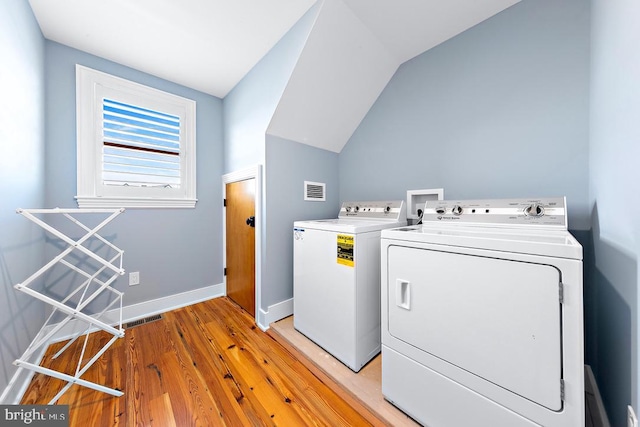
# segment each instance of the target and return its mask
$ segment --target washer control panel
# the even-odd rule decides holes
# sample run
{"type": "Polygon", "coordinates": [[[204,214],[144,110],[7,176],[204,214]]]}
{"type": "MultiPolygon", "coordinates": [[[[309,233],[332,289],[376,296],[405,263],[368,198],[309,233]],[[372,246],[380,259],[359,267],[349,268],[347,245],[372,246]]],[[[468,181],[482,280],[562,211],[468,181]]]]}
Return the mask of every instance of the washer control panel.
{"type": "Polygon", "coordinates": [[[343,202],[339,214],[338,218],[386,219],[398,221],[406,221],[406,208],[403,201],[354,201],[352,202],[343,202]]]}
{"type": "Polygon", "coordinates": [[[488,225],[502,226],[521,225],[525,226],[532,225],[544,226],[567,229],[566,201],[564,197],[533,199],[498,199],[476,200],[431,200],[426,202],[422,219],[423,223],[431,222],[488,225]]]}

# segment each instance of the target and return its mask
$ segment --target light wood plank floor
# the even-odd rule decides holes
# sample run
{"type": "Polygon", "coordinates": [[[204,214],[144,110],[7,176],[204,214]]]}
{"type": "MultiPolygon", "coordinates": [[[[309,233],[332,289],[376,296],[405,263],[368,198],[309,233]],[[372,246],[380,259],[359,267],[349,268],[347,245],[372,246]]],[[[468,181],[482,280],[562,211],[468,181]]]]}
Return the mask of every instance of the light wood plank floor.
{"type": "Polygon", "coordinates": [[[408,427],[419,426],[419,424],[384,399],[381,389],[382,373],[381,355],[376,356],[357,373],[354,372],[335,358],[295,329],[293,323],[293,315],[271,324],[268,333],[290,350],[294,354],[312,371],[319,376],[325,375],[331,380],[326,383],[337,385],[342,392],[350,394],[387,423],[397,427],[408,427]]]}
{"type": "MultiPolygon", "coordinates": [[[[218,298],[163,314],[163,319],[127,330],[123,339],[118,340],[82,378],[125,391],[123,396],[118,398],[75,385],[61,397],[58,403],[70,405],[70,426],[243,426],[266,425],[295,426],[361,426],[386,424],[349,394],[344,392],[329,378],[314,375],[305,365],[271,337],[260,330],[249,316],[226,298],[218,298]]],[[[36,374],[23,398],[22,404],[47,403],[65,383],[47,376],[36,374]]],[[[81,343],[75,344],[55,361],[51,357],[64,343],[50,345],[42,365],[72,374],[81,350],[81,343]]],[[[107,333],[94,333],[89,340],[88,358],[110,338],[107,333]]]]}
{"type": "MultiPolygon", "coordinates": [[[[334,384],[346,393],[350,393],[366,407],[388,423],[394,426],[419,426],[417,423],[384,399],[381,392],[381,355],[377,356],[356,374],[335,358],[295,329],[293,325],[293,315],[272,324],[268,332],[272,335],[300,359],[318,376],[326,375],[330,380],[327,384],[334,384]]],[[[610,427],[606,414],[598,402],[599,392],[593,388],[595,383],[592,373],[588,374],[585,365],[585,427],[610,427]]]]}

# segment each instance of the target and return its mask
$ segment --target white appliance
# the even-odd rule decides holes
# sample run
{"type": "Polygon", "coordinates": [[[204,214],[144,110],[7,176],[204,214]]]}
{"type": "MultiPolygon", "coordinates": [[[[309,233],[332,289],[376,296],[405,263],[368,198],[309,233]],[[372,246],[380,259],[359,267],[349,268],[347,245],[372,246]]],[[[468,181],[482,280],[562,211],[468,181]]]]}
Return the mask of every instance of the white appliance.
{"type": "Polygon", "coordinates": [[[566,202],[564,198],[528,200],[426,201],[422,225],[382,231],[382,391],[385,398],[421,423],[430,427],[469,426],[515,427],[522,426],[569,427],[584,426],[582,247],[567,230],[566,202]]]}
{"type": "Polygon", "coordinates": [[[295,222],[293,231],[294,237],[294,327],[343,363],[356,372],[380,351],[380,230],[406,225],[406,208],[402,200],[373,202],[346,202],[342,205],[337,219],[295,222]]]}

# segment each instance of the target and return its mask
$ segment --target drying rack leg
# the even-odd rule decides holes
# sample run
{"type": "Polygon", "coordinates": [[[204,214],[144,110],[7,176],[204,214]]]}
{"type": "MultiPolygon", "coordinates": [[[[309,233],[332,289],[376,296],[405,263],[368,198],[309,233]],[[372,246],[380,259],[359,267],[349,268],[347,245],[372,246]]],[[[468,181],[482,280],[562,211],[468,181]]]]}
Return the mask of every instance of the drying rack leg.
{"type": "MultiPolygon", "coordinates": [[[[63,380],[68,382],[64,391],[66,391],[71,385],[76,384],[87,387],[91,389],[110,394],[118,397],[124,394],[122,391],[110,388],[79,378],[46,368],[27,362],[18,360],[14,363],[18,366],[26,368],[42,374],[63,380]]],[[[49,402],[50,404],[56,401],[60,396],[56,395],[56,397],[49,402]]]]}

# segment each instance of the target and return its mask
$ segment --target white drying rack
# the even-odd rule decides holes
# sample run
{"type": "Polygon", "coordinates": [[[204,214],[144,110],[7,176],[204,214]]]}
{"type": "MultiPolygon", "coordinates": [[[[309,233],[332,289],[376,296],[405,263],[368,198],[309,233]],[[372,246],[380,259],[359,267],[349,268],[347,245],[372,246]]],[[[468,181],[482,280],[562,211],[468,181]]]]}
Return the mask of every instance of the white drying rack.
{"type": "Polygon", "coordinates": [[[16,289],[52,306],[53,310],[40,331],[20,358],[13,362],[20,370],[27,369],[66,381],[67,383],[48,403],[53,404],[74,384],[80,385],[116,396],[124,395],[122,391],[106,387],[80,378],[118,338],[124,337],[124,330],[122,326],[122,301],[123,293],[110,286],[117,278],[125,273],[122,267],[123,251],[99,235],[100,230],[124,211],[124,209],[56,209],[18,209],[17,213],[27,218],[68,245],[61,253],[24,281],[15,285],[16,289]],[[52,358],[57,358],[82,335],[86,335],[74,376],[43,367],[31,361],[34,354],[48,344],[53,336],[73,319],[86,322],[86,329],[78,331],[52,358]],[[59,263],[84,277],[85,281],[60,301],[28,287],[39,277],[59,263]],[[72,222],[87,233],[75,241],[37,216],[45,217],[52,214],[61,215],[72,222]],[[97,329],[110,333],[113,337],[89,360],[82,366],[89,334],[97,329]],[[116,255],[107,260],[82,245],[91,239],[97,239],[109,248],[116,255]],[[106,306],[100,313],[91,315],[82,311],[100,295],[107,291],[111,293],[106,306]],[[81,268],[64,259],[74,251],[78,251],[96,261],[97,265],[85,265],[81,268]],[[88,227],[73,216],[80,214],[102,214],[108,216],[94,228],[88,227]],[[119,322],[116,328],[99,319],[115,304],[119,304],[119,322]],[[67,314],[63,320],[54,324],[49,324],[57,312],[67,314]],[[79,294],[79,301],[74,305],[70,299],[79,294]],[[97,289],[88,295],[91,284],[97,285],[97,289]]]}

